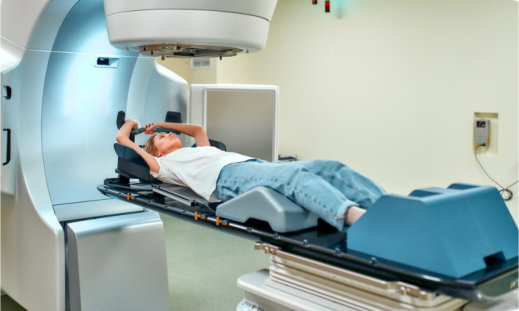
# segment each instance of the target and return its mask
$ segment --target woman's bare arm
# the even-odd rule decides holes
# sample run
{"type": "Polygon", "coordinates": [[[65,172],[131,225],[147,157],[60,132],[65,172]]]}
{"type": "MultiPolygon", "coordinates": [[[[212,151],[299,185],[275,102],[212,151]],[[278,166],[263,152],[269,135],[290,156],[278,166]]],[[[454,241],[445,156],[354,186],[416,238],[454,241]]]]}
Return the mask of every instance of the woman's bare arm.
{"type": "Polygon", "coordinates": [[[136,152],[143,158],[150,168],[151,171],[157,173],[159,172],[160,167],[155,157],[150,154],[144,150],[132,141],[129,139],[132,129],[138,128],[138,123],[132,120],[127,120],[121,127],[118,132],[116,136],[117,142],[132,149],[136,152]]]}
{"type": "Polygon", "coordinates": [[[209,140],[204,128],[198,125],[181,123],[163,122],[158,122],[160,123],[146,125],[146,129],[145,134],[152,134],[156,128],[163,128],[176,130],[180,132],[189,136],[194,137],[197,146],[210,146],[209,140]]]}

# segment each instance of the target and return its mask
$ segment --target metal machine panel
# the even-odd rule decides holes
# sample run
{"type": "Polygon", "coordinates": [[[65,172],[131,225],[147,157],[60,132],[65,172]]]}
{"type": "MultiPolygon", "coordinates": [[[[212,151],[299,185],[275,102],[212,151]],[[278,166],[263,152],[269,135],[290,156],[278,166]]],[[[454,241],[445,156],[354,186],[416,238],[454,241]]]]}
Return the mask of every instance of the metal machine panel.
{"type": "Polygon", "coordinates": [[[186,114],[187,83],[181,78],[156,64],[155,59],[150,57],[137,57],[136,53],[114,49],[110,44],[108,39],[102,1],[80,1],[74,7],[64,21],[58,33],[49,61],[45,81],[42,105],[42,148],[46,177],[53,206],[95,200],[106,199],[96,188],[100,181],[114,173],[115,161],[112,147],[117,131],[114,120],[119,110],[128,110],[133,112],[128,116],[141,122],[155,122],[163,120],[165,111],[172,110],[186,114]]]}
{"type": "MultiPolygon", "coordinates": [[[[188,89],[187,82],[180,76],[159,64],[154,58],[146,57],[139,57],[135,65],[131,79],[126,112],[127,118],[136,120],[141,123],[141,127],[150,122],[156,123],[164,120],[166,111],[173,111],[178,112],[185,117],[187,114],[187,98],[188,89]]],[[[135,141],[137,144],[144,145],[149,136],[143,135],[137,135],[135,141]]],[[[187,135],[181,135],[181,139],[186,146],[187,144],[187,135]]]]}
{"type": "Polygon", "coordinates": [[[49,190],[53,204],[60,204],[105,198],[95,188],[99,181],[114,172],[115,160],[112,155],[112,146],[117,130],[114,120],[118,111],[125,108],[128,91],[128,86],[135,60],[128,57],[119,59],[119,68],[95,67],[99,56],[75,53],[53,53],[49,61],[42,104],[42,146],[45,169],[49,190]]]}
{"type": "Polygon", "coordinates": [[[56,205],[54,208],[57,218],[59,222],[67,221],[84,219],[96,217],[100,217],[128,213],[140,212],[144,209],[137,205],[128,203],[120,200],[105,198],[107,199],[102,200],[56,205]]]}
{"type": "Polygon", "coordinates": [[[144,212],[70,223],[67,226],[68,249],[69,255],[67,259],[68,275],[70,294],[70,310],[168,310],[169,298],[164,235],[162,221],[156,212],[144,212]]]}
{"type": "Polygon", "coordinates": [[[42,146],[45,169],[49,190],[53,205],[105,198],[95,188],[99,181],[113,173],[115,162],[112,155],[112,146],[117,130],[114,120],[118,111],[125,108],[131,74],[136,58],[121,58],[118,68],[95,67],[98,57],[94,55],[71,53],[52,53],[47,72],[42,111],[42,146]]]}
{"type": "Polygon", "coordinates": [[[63,22],[58,32],[48,64],[42,102],[42,148],[46,177],[53,205],[100,199],[105,199],[95,188],[99,181],[113,172],[114,163],[111,148],[117,130],[113,123],[115,114],[126,106],[129,83],[137,54],[116,50],[109,44],[102,1],[79,1],[72,9],[63,22]]]}
{"type": "MultiPolygon", "coordinates": [[[[134,52],[127,51],[114,48],[110,43],[108,37],[105,14],[104,13],[104,2],[100,0],[91,0],[87,1],[78,1],[72,8],[61,25],[52,49],[53,51],[87,53],[96,55],[101,52],[108,56],[127,56],[134,57],[138,55],[134,52]]],[[[59,6],[57,3],[52,5],[59,6]]]]}
{"type": "Polygon", "coordinates": [[[19,65],[10,72],[1,76],[7,77],[12,88],[12,98],[3,104],[6,109],[2,111],[12,130],[11,162],[2,168],[2,177],[9,181],[2,184],[2,289],[29,310],[64,310],[65,304],[65,279],[64,258],[65,248],[63,231],[54,213],[46,184],[45,172],[41,155],[41,97],[49,53],[44,51],[26,51],[19,65]]]}
{"type": "Polygon", "coordinates": [[[214,84],[196,84],[191,86],[190,122],[204,126],[210,138],[220,141],[225,142],[228,151],[236,152],[256,158],[273,161],[278,159],[278,122],[279,90],[278,86],[264,85],[236,85],[214,84]]]}

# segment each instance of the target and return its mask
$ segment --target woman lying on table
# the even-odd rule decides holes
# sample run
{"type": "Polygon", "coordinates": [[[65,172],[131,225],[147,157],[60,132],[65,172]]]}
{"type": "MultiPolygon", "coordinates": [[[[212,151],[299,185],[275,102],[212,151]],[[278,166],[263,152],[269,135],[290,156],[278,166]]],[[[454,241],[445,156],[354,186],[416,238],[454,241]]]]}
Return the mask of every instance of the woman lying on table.
{"type": "Polygon", "coordinates": [[[324,160],[285,162],[270,162],[231,152],[226,152],[210,146],[209,140],[203,127],[196,125],[164,122],[146,125],[145,134],[154,134],[148,139],[144,150],[129,139],[132,129],[138,128],[138,123],[128,119],[120,129],[116,137],[119,143],[135,150],[149,165],[152,176],[164,182],[188,187],[208,201],[212,195],[222,201],[227,201],[256,187],[265,186],[277,191],[338,229],[342,230],[345,224],[349,226],[356,222],[366,211],[385,191],[378,185],[340,162],[324,160]],[[197,147],[183,147],[179,138],[172,133],[154,133],[156,128],[163,128],[175,130],[195,138],[197,147]]]}

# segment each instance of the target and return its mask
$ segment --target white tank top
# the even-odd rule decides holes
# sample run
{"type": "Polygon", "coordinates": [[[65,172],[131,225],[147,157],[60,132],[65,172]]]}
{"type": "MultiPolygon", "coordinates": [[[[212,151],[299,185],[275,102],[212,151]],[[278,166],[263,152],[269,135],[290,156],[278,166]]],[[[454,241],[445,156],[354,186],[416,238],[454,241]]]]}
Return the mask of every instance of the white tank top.
{"type": "Polygon", "coordinates": [[[189,187],[196,193],[205,199],[209,200],[216,187],[216,183],[221,170],[225,166],[232,163],[243,162],[253,158],[232,152],[226,152],[211,146],[193,148],[189,147],[181,148],[165,156],[156,158],[159,165],[159,173],[151,172],[151,175],[163,182],[189,187]]]}

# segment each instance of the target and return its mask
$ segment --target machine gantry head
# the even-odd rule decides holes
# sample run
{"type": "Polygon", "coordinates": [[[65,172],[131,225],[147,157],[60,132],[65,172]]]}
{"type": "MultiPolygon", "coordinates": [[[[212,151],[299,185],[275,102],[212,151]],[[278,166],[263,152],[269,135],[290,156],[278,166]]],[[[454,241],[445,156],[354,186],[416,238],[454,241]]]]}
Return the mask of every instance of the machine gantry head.
{"type": "Polygon", "coordinates": [[[240,53],[246,53],[258,51],[265,47],[268,35],[270,21],[278,0],[172,0],[168,1],[160,0],[139,1],[117,0],[104,0],[107,26],[111,44],[117,48],[136,51],[148,56],[179,57],[221,57],[234,56],[240,53]]]}

